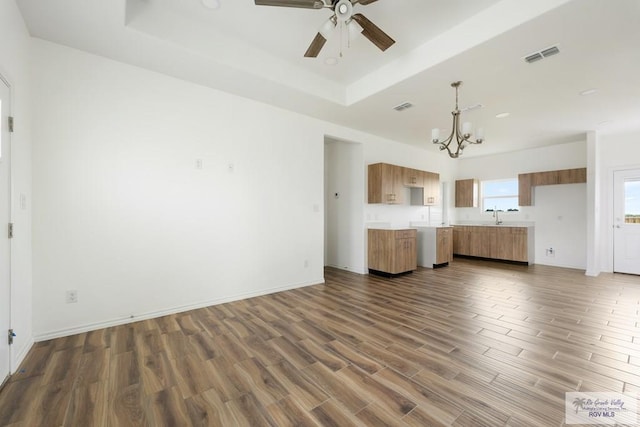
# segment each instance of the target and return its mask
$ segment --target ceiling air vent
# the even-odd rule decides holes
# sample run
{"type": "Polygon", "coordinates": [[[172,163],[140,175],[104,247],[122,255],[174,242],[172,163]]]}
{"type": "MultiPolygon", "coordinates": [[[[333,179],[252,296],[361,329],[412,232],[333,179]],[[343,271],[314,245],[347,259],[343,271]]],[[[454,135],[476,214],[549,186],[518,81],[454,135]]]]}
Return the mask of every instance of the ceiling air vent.
{"type": "Polygon", "coordinates": [[[393,107],[394,110],[399,111],[403,111],[407,109],[414,107],[412,106],[414,105],[409,102],[405,102],[393,107]]]}
{"type": "Polygon", "coordinates": [[[547,48],[537,52],[532,53],[528,55],[524,58],[527,63],[532,63],[556,54],[560,52],[557,46],[553,46],[548,48],[547,48]]]}

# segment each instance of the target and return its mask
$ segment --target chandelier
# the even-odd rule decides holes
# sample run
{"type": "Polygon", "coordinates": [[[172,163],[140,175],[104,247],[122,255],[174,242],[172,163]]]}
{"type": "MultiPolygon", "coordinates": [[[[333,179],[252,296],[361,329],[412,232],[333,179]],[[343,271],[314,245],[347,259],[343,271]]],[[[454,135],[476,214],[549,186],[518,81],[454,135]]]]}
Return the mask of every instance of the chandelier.
{"type": "Polygon", "coordinates": [[[432,143],[440,145],[439,149],[442,151],[447,150],[451,158],[458,158],[462,153],[467,144],[481,144],[483,141],[483,129],[479,128],[476,134],[476,140],[470,139],[472,135],[472,130],[471,123],[465,122],[460,128],[460,116],[461,112],[458,106],[458,88],[462,85],[462,81],[457,81],[450,84],[456,90],[455,110],[451,113],[453,116],[453,124],[451,133],[445,140],[439,141],[440,131],[438,128],[432,129],[432,143]]]}

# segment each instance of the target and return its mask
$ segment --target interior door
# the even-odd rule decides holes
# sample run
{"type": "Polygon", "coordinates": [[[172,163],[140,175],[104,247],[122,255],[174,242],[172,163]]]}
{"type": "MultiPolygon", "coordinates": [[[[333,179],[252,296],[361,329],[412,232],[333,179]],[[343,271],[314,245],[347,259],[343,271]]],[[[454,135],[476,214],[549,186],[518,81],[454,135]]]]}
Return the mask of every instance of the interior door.
{"type": "Polygon", "coordinates": [[[616,272],[640,275],[640,169],[614,171],[614,271],[616,272]]]}
{"type": "Polygon", "coordinates": [[[8,118],[10,114],[10,88],[0,75],[0,113],[1,127],[0,138],[0,385],[4,382],[10,372],[10,350],[7,338],[7,334],[10,327],[10,245],[7,228],[10,221],[10,142],[8,124],[8,118]]]}

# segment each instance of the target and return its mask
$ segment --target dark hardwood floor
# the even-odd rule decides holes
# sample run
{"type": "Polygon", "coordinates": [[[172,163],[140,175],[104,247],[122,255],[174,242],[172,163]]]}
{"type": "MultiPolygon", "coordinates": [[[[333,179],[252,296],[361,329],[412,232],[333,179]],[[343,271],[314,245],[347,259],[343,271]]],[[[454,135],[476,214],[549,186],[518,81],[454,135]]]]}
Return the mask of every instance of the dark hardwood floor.
{"type": "Polygon", "coordinates": [[[521,266],[457,258],[449,267],[435,270],[421,269],[412,274],[390,279],[326,269],[326,284],[299,289],[77,335],[35,344],[21,367],[0,393],[0,425],[5,426],[352,426],[562,426],[564,421],[564,393],[570,391],[640,392],[640,276],[606,274],[590,279],[581,271],[541,266],[521,266]]]}

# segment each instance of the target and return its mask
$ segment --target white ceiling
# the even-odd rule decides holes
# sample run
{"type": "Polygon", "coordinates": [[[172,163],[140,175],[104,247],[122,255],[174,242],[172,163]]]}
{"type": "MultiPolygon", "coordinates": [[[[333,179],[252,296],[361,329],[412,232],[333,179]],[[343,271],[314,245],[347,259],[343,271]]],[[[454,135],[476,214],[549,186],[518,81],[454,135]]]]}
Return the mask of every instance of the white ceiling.
{"type": "Polygon", "coordinates": [[[482,108],[466,113],[464,118],[485,129],[485,144],[467,149],[465,156],[482,155],[579,140],[590,130],[608,133],[640,127],[640,0],[382,0],[356,8],[397,41],[384,54],[364,37],[349,42],[338,34],[328,42],[317,59],[302,57],[320,26],[332,13],[326,10],[255,6],[253,0],[220,0],[221,6],[217,11],[205,8],[200,0],[17,0],[31,35],[37,37],[340,124],[431,150],[437,149],[429,142],[432,128],[450,129],[454,97],[451,81],[464,80],[460,93],[460,107],[482,103],[482,108]],[[559,46],[560,54],[529,65],[522,57],[553,45],[559,46]],[[392,107],[407,100],[415,107],[398,113],[392,107]],[[596,87],[596,93],[582,97],[579,92],[596,87]],[[324,64],[327,57],[339,58],[334,66],[324,64]],[[496,113],[511,112],[508,118],[496,119],[496,113]]]}

